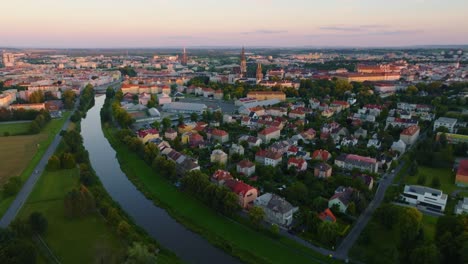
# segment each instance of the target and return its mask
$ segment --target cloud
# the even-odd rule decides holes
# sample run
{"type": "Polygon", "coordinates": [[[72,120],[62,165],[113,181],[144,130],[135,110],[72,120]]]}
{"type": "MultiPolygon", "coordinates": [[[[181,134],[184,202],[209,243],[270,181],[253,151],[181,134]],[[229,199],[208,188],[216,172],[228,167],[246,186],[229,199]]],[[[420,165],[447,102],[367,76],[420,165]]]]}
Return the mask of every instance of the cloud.
{"type": "Polygon", "coordinates": [[[370,35],[400,35],[417,34],[425,32],[422,30],[389,30],[387,31],[382,31],[372,32],[368,34],[370,35]]]}
{"type": "Polygon", "coordinates": [[[288,31],[286,30],[271,30],[259,29],[261,30],[257,30],[248,32],[242,32],[240,33],[246,35],[253,34],[275,34],[288,33],[288,31]]]}
{"type": "Polygon", "coordinates": [[[388,26],[387,25],[375,24],[370,24],[366,25],[348,26],[335,25],[333,26],[323,26],[319,28],[320,30],[325,31],[340,31],[347,32],[366,31],[376,29],[388,28],[388,26]]]}
{"type": "Polygon", "coordinates": [[[189,39],[193,38],[193,36],[185,35],[176,35],[172,36],[168,36],[167,38],[172,39],[189,39]]]}

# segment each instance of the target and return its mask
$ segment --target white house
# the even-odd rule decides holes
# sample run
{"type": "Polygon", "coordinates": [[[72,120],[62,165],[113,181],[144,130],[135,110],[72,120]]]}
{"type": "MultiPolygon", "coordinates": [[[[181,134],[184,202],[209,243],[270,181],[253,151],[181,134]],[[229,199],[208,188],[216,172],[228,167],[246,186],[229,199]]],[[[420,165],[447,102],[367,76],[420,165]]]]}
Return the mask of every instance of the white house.
{"type": "Polygon", "coordinates": [[[259,207],[263,209],[265,213],[265,221],[284,227],[288,227],[292,224],[293,218],[293,214],[298,211],[298,207],[294,207],[287,201],[283,198],[275,194],[269,193],[265,193],[254,200],[254,205],[259,207]]]}
{"type": "Polygon", "coordinates": [[[446,194],[439,190],[423,186],[415,185],[407,185],[404,187],[404,191],[401,197],[404,201],[412,205],[425,208],[425,209],[437,212],[444,212],[446,204],[448,199],[446,194]]]}
{"type": "Polygon", "coordinates": [[[468,197],[463,198],[465,199],[459,201],[455,208],[455,214],[464,214],[462,213],[468,214],[468,197]]]}
{"type": "Polygon", "coordinates": [[[450,133],[455,133],[456,131],[455,127],[457,123],[457,119],[453,118],[441,117],[436,120],[435,120],[433,129],[434,131],[438,128],[442,126],[447,128],[448,129],[450,133]]]}

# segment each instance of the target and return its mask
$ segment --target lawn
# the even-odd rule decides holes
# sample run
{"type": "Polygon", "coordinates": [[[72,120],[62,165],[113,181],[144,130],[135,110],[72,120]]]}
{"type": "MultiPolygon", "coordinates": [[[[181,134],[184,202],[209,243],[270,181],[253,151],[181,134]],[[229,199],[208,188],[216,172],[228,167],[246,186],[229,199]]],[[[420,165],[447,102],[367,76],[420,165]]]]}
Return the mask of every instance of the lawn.
{"type": "MultiPolygon", "coordinates": [[[[0,137],[0,169],[0,186],[7,181],[8,178],[15,176],[20,176],[24,183],[31,174],[36,166],[39,162],[57,133],[59,133],[63,125],[70,115],[70,112],[65,112],[63,118],[51,120],[41,132],[36,135],[0,137]]],[[[7,209],[14,198],[12,197],[6,198],[0,197],[0,217],[4,214],[7,209]]]]}
{"type": "Polygon", "coordinates": [[[407,184],[418,185],[417,181],[420,176],[425,176],[425,181],[424,186],[432,187],[431,184],[433,177],[439,177],[441,183],[440,187],[434,187],[437,189],[441,189],[445,193],[449,195],[458,188],[454,183],[455,179],[454,174],[450,168],[431,168],[422,166],[418,166],[418,174],[414,176],[407,175],[404,181],[407,184]]]}
{"type": "Polygon", "coordinates": [[[222,246],[229,249],[232,254],[237,256],[246,261],[261,263],[311,263],[320,261],[326,262],[331,260],[311,250],[305,248],[293,241],[285,238],[277,239],[273,239],[263,234],[231,220],[217,213],[192,197],[180,191],[168,181],[158,175],[142,160],[134,153],[131,152],[113,137],[111,129],[104,128],[104,132],[116,151],[122,169],[127,175],[131,179],[139,185],[144,193],[148,193],[174,217],[186,226],[199,233],[215,245],[222,246]]]}
{"type": "MultiPolygon", "coordinates": [[[[392,263],[393,251],[397,250],[398,246],[398,242],[400,239],[398,228],[394,227],[393,229],[389,230],[384,227],[373,218],[372,218],[353,247],[350,251],[350,256],[353,260],[357,260],[366,263],[377,263],[382,262],[382,259],[387,259],[387,263],[392,263]]],[[[430,241],[435,239],[435,230],[438,217],[423,215],[422,223],[425,237],[430,241]]]]}
{"type": "Polygon", "coordinates": [[[49,225],[47,233],[44,235],[44,239],[53,252],[62,263],[115,263],[125,252],[125,246],[117,236],[114,231],[109,228],[102,217],[96,213],[92,215],[77,219],[69,219],[65,217],[64,210],[64,198],[67,192],[79,184],[79,169],[71,169],[73,170],[46,171],[42,174],[30,196],[17,217],[23,218],[27,218],[32,212],[37,211],[43,213],[47,218],[49,225]]]}
{"type": "Polygon", "coordinates": [[[21,123],[12,123],[8,124],[0,123],[0,137],[4,136],[5,133],[9,133],[10,136],[17,135],[25,134],[28,133],[30,127],[30,123],[32,122],[23,122],[21,123]]]}

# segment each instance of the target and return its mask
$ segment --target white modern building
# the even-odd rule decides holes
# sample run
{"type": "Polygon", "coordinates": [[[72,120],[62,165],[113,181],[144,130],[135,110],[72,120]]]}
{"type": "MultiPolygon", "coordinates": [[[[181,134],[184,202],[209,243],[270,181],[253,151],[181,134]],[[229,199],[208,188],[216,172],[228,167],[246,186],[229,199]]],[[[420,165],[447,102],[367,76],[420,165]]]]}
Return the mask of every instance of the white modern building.
{"type": "Polygon", "coordinates": [[[455,133],[456,131],[455,127],[457,123],[457,119],[453,118],[441,117],[434,121],[434,126],[433,130],[435,131],[438,128],[442,126],[447,128],[448,129],[450,133],[455,133]]]}
{"type": "Polygon", "coordinates": [[[204,104],[192,103],[172,102],[173,103],[164,104],[162,108],[163,111],[173,113],[184,113],[188,114],[193,113],[201,114],[205,111],[207,110],[207,106],[204,104]]]}
{"type": "Polygon", "coordinates": [[[465,199],[459,201],[455,208],[455,214],[468,214],[468,197],[463,198],[465,199]]]}
{"type": "Polygon", "coordinates": [[[404,187],[404,191],[401,197],[404,201],[414,206],[437,212],[444,212],[448,199],[446,194],[439,190],[423,186],[415,185],[407,185],[404,187]]]}

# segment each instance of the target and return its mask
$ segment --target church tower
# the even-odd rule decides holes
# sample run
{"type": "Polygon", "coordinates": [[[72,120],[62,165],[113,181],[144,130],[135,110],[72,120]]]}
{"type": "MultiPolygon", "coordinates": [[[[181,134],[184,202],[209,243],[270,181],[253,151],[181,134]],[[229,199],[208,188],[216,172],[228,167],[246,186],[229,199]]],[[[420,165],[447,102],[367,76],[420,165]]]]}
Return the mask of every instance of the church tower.
{"type": "Polygon", "coordinates": [[[256,74],[256,78],[257,84],[261,82],[263,79],[263,75],[261,63],[258,63],[256,74]]]}
{"type": "Polygon", "coordinates": [[[186,49],[184,46],[183,53],[181,63],[182,65],[186,66],[188,61],[186,50],[186,49]]]}
{"type": "Polygon", "coordinates": [[[243,46],[242,49],[241,54],[241,58],[240,67],[241,77],[245,78],[247,74],[247,64],[245,54],[245,50],[243,46]]]}

